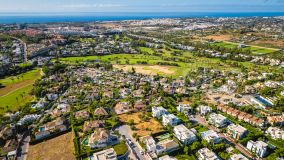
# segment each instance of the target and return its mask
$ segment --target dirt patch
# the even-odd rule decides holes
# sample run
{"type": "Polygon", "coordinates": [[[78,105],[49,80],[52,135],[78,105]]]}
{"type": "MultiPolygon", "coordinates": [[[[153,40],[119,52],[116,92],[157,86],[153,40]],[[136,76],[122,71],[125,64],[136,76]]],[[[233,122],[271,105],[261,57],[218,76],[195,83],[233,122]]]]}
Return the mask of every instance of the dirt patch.
{"type": "Polygon", "coordinates": [[[38,144],[29,146],[29,149],[27,157],[28,160],[74,160],[76,159],[74,155],[73,154],[74,151],[73,136],[72,132],[70,132],[60,136],[38,144]]]}
{"type": "Polygon", "coordinates": [[[175,74],[175,71],[172,70],[170,66],[166,66],[152,65],[151,66],[147,65],[114,65],[115,68],[121,69],[125,71],[130,71],[133,67],[137,73],[139,73],[147,75],[151,75],[164,74],[171,75],[175,74]]]}
{"type": "Polygon", "coordinates": [[[127,123],[128,122],[132,120],[134,121],[134,125],[136,129],[132,132],[135,133],[139,136],[141,137],[156,133],[163,131],[163,127],[158,121],[151,117],[146,121],[141,119],[141,115],[145,113],[142,112],[137,112],[139,113],[127,114],[119,115],[120,121],[127,123]]]}
{"type": "Polygon", "coordinates": [[[215,41],[228,41],[232,39],[234,37],[231,35],[226,34],[222,35],[211,35],[204,38],[209,39],[213,39],[215,41]]]}
{"type": "Polygon", "coordinates": [[[284,47],[284,41],[282,40],[257,40],[248,44],[261,46],[265,47],[284,48],[283,45],[284,47]]]}

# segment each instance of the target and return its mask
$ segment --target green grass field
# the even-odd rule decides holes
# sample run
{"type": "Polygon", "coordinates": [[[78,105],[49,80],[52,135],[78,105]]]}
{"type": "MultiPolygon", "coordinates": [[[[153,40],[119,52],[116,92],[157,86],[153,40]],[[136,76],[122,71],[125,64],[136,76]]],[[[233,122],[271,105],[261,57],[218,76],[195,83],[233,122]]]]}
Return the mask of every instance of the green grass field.
{"type": "Polygon", "coordinates": [[[140,47],[140,51],[143,53],[144,52],[149,54],[153,54],[154,52],[155,51],[151,48],[144,47],[140,47]]]}
{"type": "Polygon", "coordinates": [[[3,79],[0,79],[0,83],[5,86],[10,85],[8,84],[13,84],[21,82],[27,80],[32,80],[39,75],[39,73],[40,69],[36,69],[29,71],[25,73],[23,73],[19,75],[15,76],[11,76],[3,79]]]}
{"type": "MultiPolygon", "coordinates": [[[[273,53],[279,50],[280,49],[268,48],[257,46],[248,46],[243,49],[249,49],[253,52],[252,53],[257,55],[268,54],[273,53]]],[[[230,48],[235,48],[239,46],[240,45],[236,43],[226,42],[217,42],[213,44],[221,47],[230,48]]]]}
{"type": "MultiPolygon", "coordinates": [[[[77,57],[73,57],[61,58],[60,61],[64,63],[75,64],[82,62],[93,60],[99,60],[112,63],[112,64],[127,65],[127,66],[132,65],[136,65],[143,61],[148,63],[143,65],[147,71],[148,70],[151,69],[151,66],[155,65],[159,62],[166,62],[175,63],[180,66],[170,66],[170,70],[175,72],[175,74],[167,74],[159,73],[156,68],[153,68],[153,72],[157,72],[161,75],[166,76],[176,77],[181,76],[185,76],[189,71],[194,70],[200,67],[211,68],[218,69],[219,70],[239,72],[241,71],[241,67],[235,67],[230,64],[230,62],[235,62],[237,61],[223,61],[217,58],[213,58],[197,57],[188,52],[183,52],[183,55],[178,56],[174,56],[169,53],[171,51],[164,51],[164,54],[161,56],[148,55],[138,54],[132,55],[134,54],[118,54],[102,56],[95,56],[77,57]],[[176,61],[166,60],[166,58],[177,58],[185,60],[188,60],[188,62],[179,61],[179,60],[176,61]],[[146,66],[149,65],[149,67],[146,66]]],[[[248,62],[237,62],[237,63],[242,65],[251,70],[256,70],[269,72],[272,70],[279,72],[281,72],[279,68],[268,66],[258,65],[248,62]]],[[[150,48],[144,48],[143,49],[148,51],[153,50],[150,48]]]]}
{"type": "Polygon", "coordinates": [[[32,100],[33,100],[33,96],[30,96],[29,94],[33,87],[32,85],[29,85],[14,91],[7,95],[0,97],[1,104],[0,105],[0,112],[4,113],[8,110],[13,111],[15,111],[21,106],[32,100]]]}
{"type": "MultiPolygon", "coordinates": [[[[162,59],[162,57],[147,55],[141,55],[143,54],[136,55],[124,54],[120,54],[101,56],[94,56],[78,57],[74,57],[62,58],[60,59],[62,63],[76,64],[80,62],[88,61],[93,60],[99,60],[107,62],[111,62],[113,64],[119,64],[126,65],[128,61],[130,63],[127,65],[133,65],[138,64],[139,61],[146,61],[148,66],[149,65],[155,65],[159,62],[169,62],[178,64],[180,66],[171,66],[171,69],[175,71],[175,74],[170,76],[176,77],[185,75],[191,70],[197,69],[199,67],[213,68],[217,69],[228,70],[233,70],[238,71],[241,69],[237,68],[230,68],[227,64],[222,62],[218,59],[211,59],[207,58],[195,57],[191,56],[189,53],[185,53],[186,57],[190,59],[191,63],[179,62],[167,61],[162,59]]],[[[164,75],[167,76],[169,75],[164,75]]]]}
{"type": "Polygon", "coordinates": [[[0,79],[0,83],[5,87],[0,89],[0,114],[9,111],[15,111],[19,109],[19,107],[20,107],[33,100],[35,98],[29,94],[33,87],[33,84],[37,78],[38,79],[41,75],[40,74],[41,70],[39,69],[34,69],[34,70],[21,74],[17,76],[13,76],[2,79],[0,79]]]}

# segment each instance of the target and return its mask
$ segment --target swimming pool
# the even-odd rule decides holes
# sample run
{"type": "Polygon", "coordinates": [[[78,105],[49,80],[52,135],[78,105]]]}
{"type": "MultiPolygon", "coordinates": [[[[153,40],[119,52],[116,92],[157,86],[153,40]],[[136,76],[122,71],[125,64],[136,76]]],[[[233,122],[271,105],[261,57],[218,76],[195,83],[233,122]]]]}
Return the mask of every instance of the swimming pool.
{"type": "Polygon", "coordinates": [[[271,106],[274,104],[272,104],[260,96],[255,96],[255,100],[256,99],[265,106],[271,106]]]}

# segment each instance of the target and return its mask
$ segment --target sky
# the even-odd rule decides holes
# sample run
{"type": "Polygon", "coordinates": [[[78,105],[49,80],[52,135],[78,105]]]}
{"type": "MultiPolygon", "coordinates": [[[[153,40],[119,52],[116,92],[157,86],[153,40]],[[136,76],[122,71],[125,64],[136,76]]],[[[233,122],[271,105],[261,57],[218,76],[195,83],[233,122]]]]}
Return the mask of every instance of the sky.
{"type": "Polygon", "coordinates": [[[16,12],[21,13],[36,13],[40,12],[49,13],[65,13],[88,12],[284,12],[284,0],[0,0],[0,13],[16,12]]]}

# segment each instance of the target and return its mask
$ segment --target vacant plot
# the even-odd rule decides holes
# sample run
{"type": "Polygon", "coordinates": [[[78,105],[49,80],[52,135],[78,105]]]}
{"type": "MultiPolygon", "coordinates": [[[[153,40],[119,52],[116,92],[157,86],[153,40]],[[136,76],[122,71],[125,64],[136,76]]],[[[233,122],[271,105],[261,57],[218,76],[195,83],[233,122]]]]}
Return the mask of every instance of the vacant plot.
{"type": "Polygon", "coordinates": [[[284,46],[283,48],[284,44],[284,40],[258,40],[251,42],[250,45],[254,45],[266,47],[271,48],[282,48],[283,50],[284,46]]]}
{"type": "Polygon", "coordinates": [[[133,120],[134,121],[134,125],[136,129],[133,132],[137,134],[137,135],[141,137],[156,133],[163,131],[163,127],[158,121],[153,118],[151,118],[147,120],[146,121],[141,119],[141,116],[145,113],[139,112],[138,113],[128,114],[119,115],[120,120],[123,122],[127,123],[133,120]]]}
{"type": "Polygon", "coordinates": [[[0,102],[1,100],[0,107],[0,113],[4,113],[8,110],[15,111],[21,106],[30,101],[34,98],[29,94],[33,87],[35,80],[39,78],[41,70],[39,69],[34,69],[34,70],[15,76],[8,77],[4,79],[1,79],[0,82],[4,87],[0,89],[0,102]]]}
{"type": "Polygon", "coordinates": [[[74,150],[73,141],[73,136],[72,132],[70,132],[60,136],[43,142],[35,145],[31,145],[29,148],[27,159],[30,160],[75,160],[75,156],[73,154],[74,150]]]}
{"type": "Polygon", "coordinates": [[[131,71],[133,67],[137,73],[139,73],[147,75],[155,75],[160,74],[165,75],[163,74],[171,75],[175,74],[174,68],[170,66],[166,66],[152,65],[154,66],[146,65],[114,65],[115,68],[121,69],[125,71],[131,71]]]}
{"type": "Polygon", "coordinates": [[[211,39],[215,41],[229,41],[234,37],[231,35],[227,34],[223,34],[221,35],[211,35],[204,38],[208,39],[211,40],[211,39]]]}

